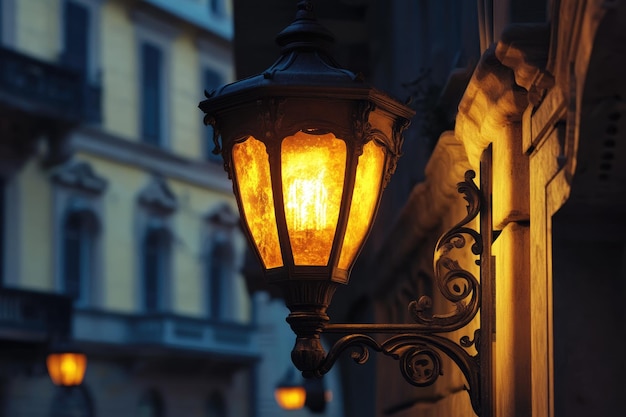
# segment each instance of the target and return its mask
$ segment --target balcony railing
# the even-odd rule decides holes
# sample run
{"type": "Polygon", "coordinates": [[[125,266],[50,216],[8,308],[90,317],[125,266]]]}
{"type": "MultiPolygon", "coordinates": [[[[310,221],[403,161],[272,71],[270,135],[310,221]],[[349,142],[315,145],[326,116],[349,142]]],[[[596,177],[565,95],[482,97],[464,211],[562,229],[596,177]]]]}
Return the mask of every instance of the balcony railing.
{"type": "Polygon", "coordinates": [[[54,294],[14,289],[0,289],[0,339],[7,340],[30,341],[44,341],[53,337],[64,337],[70,334],[72,302],[69,297],[54,294]]]}
{"type": "Polygon", "coordinates": [[[101,105],[101,90],[99,86],[94,86],[85,82],[84,74],[68,69],[63,66],[44,61],[25,55],[14,50],[0,47],[0,101],[6,107],[21,111],[32,116],[73,123],[82,121],[95,122],[100,121],[101,105]]]}
{"type": "Polygon", "coordinates": [[[121,314],[95,310],[75,310],[74,315],[74,338],[79,341],[102,343],[111,345],[166,348],[184,350],[190,350],[210,355],[232,357],[236,360],[247,361],[257,358],[260,354],[256,340],[254,326],[243,324],[213,320],[192,318],[171,314],[155,314],[141,315],[121,314]]]}

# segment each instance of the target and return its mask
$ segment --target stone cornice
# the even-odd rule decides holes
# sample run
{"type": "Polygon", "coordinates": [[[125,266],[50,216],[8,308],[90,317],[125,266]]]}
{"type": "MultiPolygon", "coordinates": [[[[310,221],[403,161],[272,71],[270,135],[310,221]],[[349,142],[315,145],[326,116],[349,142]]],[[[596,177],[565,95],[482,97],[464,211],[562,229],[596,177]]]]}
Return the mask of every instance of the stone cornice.
{"type": "Polygon", "coordinates": [[[232,184],[223,169],[222,165],[207,161],[195,160],[174,154],[167,150],[116,136],[97,128],[82,127],[70,133],[70,140],[71,146],[75,151],[87,153],[122,164],[134,166],[145,171],[158,173],[166,177],[232,195],[232,184]]]}
{"type": "Polygon", "coordinates": [[[510,25],[503,33],[501,40],[483,54],[460,103],[456,121],[455,132],[457,136],[465,145],[471,165],[477,170],[483,150],[491,143],[501,138],[510,138],[508,129],[521,122],[523,113],[530,105],[537,106],[545,96],[547,90],[554,86],[554,77],[545,69],[549,58],[550,36],[550,27],[545,24],[510,25]]]}
{"type": "Polygon", "coordinates": [[[479,168],[480,158],[484,149],[502,135],[504,129],[512,123],[520,123],[523,112],[529,104],[526,90],[515,83],[514,73],[510,68],[502,64],[496,56],[494,46],[484,53],[474,73],[459,105],[459,111],[456,119],[455,134],[464,144],[470,164],[475,169],[479,168]]]}

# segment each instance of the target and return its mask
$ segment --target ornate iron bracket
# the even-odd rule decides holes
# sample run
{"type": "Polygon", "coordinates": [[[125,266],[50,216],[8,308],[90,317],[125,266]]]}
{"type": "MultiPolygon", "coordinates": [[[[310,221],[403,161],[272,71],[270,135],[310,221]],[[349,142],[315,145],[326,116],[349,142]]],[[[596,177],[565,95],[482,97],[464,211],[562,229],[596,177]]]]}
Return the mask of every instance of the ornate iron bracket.
{"type": "Polygon", "coordinates": [[[382,353],[399,361],[400,370],[405,379],[414,386],[423,387],[432,385],[442,373],[441,353],[448,356],[461,370],[467,381],[466,386],[474,412],[480,416],[482,398],[480,329],[475,331],[472,339],[468,336],[461,337],[458,343],[443,335],[463,328],[475,318],[481,306],[481,283],[472,273],[462,268],[452,255],[457,250],[465,248],[469,241],[472,253],[478,256],[476,263],[481,269],[486,245],[481,234],[467,225],[479,215],[483,202],[482,193],[474,182],[475,172],[470,170],[465,173],[465,180],[457,184],[457,190],[468,201],[466,217],[441,237],[436,245],[434,261],[435,280],[441,295],[456,307],[453,312],[443,315],[432,315],[432,299],[428,296],[423,296],[409,304],[409,312],[416,323],[412,324],[328,324],[322,332],[346,334],[335,342],[316,370],[305,373],[304,377],[319,377],[328,372],[343,351],[352,349],[351,357],[361,365],[369,359],[369,349],[382,353]],[[380,343],[368,334],[393,334],[387,339],[380,343]],[[473,346],[477,353],[473,355],[469,351],[473,346]]]}

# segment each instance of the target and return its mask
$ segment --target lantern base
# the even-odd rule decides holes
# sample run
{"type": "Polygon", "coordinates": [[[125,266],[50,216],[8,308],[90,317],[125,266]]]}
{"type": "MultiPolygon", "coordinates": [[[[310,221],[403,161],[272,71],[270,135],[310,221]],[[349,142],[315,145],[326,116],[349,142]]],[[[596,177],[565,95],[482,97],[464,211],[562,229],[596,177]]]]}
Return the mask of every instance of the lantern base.
{"type": "Polygon", "coordinates": [[[310,377],[326,357],[326,353],[321,343],[320,335],[329,321],[326,311],[335,292],[338,284],[327,280],[304,279],[297,281],[286,281],[279,284],[283,290],[286,303],[291,312],[286,319],[296,335],[296,342],[291,354],[292,361],[305,377],[310,377]]]}

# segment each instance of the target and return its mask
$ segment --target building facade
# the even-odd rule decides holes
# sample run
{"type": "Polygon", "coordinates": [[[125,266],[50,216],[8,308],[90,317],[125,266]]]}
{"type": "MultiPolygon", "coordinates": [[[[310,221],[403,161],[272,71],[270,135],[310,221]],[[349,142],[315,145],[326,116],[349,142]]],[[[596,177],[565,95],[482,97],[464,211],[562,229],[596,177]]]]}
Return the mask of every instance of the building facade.
{"type": "Polygon", "coordinates": [[[0,350],[4,350],[0,374],[0,414],[7,416],[252,416],[250,371],[259,355],[251,304],[241,272],[246,244],[239,230],[239,221],[230,183],[218,159],[212,154],[213,134],[203,126],[197,105],[203,92],[234,79],[232,5],[231,1],[1,0],[0,7],[1,68],[0,107],[0,242],[2,289],[0,293],[0,350]],[[88,355],[88,368],[83,385],[67,391],[53,386],[45,371],[45,354],[50,344],[60,340],[71,341],[88,355]]]}

